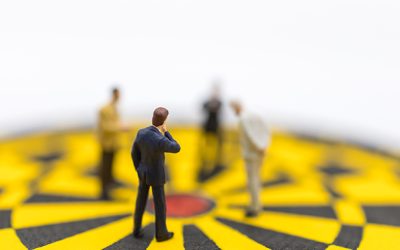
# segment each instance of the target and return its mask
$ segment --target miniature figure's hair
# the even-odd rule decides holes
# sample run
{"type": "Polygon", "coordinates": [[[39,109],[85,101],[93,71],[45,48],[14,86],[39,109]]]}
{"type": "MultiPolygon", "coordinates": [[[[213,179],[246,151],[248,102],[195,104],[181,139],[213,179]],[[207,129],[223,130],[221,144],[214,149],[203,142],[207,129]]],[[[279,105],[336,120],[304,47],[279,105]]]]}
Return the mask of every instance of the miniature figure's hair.
{"type": "Polygon", "coordinates": [[[237,99],[235,100],[231,100],[230,102],[230,106],[234,108],[241,108],[239,109],[243,108],[243,106],[241,102],[237,99]]]}
{"type": "Polygon", "coordinates": [[[119,88],[115,86],[115,88],[114,86],[111,90],[113,91],[111,91],[114,96],[118,91],[119,93],[119,88]]]}
{"type": "Polygon", "coordinates": [[[159,107],[155,109],[153,113],[152,124],[157,127],[163,124],[167,118],[169,114],[169,112],[166,108],[162,107],[159,107]]]}

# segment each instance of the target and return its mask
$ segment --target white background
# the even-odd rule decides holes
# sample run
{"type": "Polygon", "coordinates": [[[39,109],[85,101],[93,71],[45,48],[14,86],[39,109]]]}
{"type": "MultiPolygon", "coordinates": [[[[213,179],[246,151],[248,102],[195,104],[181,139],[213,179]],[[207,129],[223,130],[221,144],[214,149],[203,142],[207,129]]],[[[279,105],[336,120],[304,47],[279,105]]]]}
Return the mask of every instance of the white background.
{"type": "Polygon", "coordinates": [[[154,107],[160,105],[168,106],[178,121],[198,121],[198,106],[215,78],[222,79],[225,98],[241,98],[249,108],[260,111],[274,126],[291,125],[321,131],[328,131],[366,140],[378,141],[400,147],[400,1],[377,0],[291,1],[244,0],[158,1],[119,1],[80,0],[58,1],[3,0],[0,4],[0,134],[7,134],[12,131],[62,124],[68,126],[73,122],[94,124],[97,108],[108,99],[110,86],[117,83],[123,90],[121,108],[125,118],[146,118],[154,107]]]}

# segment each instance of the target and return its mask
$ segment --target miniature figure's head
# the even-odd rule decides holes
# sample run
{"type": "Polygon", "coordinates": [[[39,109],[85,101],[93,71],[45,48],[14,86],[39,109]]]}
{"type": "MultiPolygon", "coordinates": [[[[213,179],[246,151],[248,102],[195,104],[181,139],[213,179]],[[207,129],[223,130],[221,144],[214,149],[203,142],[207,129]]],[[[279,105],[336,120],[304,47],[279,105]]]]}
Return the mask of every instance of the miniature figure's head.
{"type": "Polygon", "coordinates": [[[119,101],[120,96],[120,92],[118,88],[117,87],[113,87],[115,88],[112,88],[112,102],[116,103],[117,102],[119,101]]]}
{"type": "Polygon", "coordinates": [[[214,99],[220,99],[221,93],[221,82],[220,84],[219,80],[215,80],[217,81],[214,81],[211,92],[211,98],[214,99]]]}
{"type": "Polygon", "coordinates": [[[153,113],[152,124],[157,127],[163,125],[167,118],[169,114],[169,112],[166,108],[162,107],[159,107],[155,109],[153,113]]]}
{"type": "Polygon", "coordinates": [[[239,116],[241,113],[243,109],[242,105],[239,101],[235,100],[236,101],[232,101],[231,100],[230,105],[236,115],[239,116]]]}

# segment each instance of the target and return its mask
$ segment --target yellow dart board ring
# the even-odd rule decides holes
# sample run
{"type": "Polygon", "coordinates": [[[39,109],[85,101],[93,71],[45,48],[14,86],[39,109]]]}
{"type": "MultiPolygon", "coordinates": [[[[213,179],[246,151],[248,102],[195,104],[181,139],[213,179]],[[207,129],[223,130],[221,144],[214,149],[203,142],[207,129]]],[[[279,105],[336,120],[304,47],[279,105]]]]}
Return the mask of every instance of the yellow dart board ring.
{"type": "Polygon", "coordinates": [[[198,181],[199,165],[199,146],[200,130],[190,127],[176,127],[172,132],[183,148],[179,155],[167,155],[167,164],[170,181],[166,188],[167,193],[168,229],[176,233],[171,241],[157,243],[154,239],[154,217],[150,200],[143,221],[145,235],[144,239],[133,239],[132,232],[134,204],[138,182],[130,157],[130,147],[136,131],[121,135],[121,149],[116,156],[114,167],[115,184],[112,193],[113,201],[101,201],[97,199],[100,192],[97,171],[100,150],[93,132],[89,130],[37,133],[6,139],[0,142],[0,249],[230,249],[400,249],[400,174],[398,157],[376,149],[342,141],[329,140],[280,131],[274,132],[272,143],[261,171],[263,212],[256,218],[246,218],[244,214],[249,198],[246,187],[246,177],[234,132],[227,132],[223,149],[225,168],[201,182],[198,181]]]}

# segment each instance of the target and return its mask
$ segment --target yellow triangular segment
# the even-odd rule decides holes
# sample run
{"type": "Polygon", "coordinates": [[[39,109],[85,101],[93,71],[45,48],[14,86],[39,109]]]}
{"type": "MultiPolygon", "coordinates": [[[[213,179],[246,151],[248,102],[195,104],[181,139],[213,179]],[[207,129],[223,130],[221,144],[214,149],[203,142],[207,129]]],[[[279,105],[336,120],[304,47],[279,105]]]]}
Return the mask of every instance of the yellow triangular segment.
{"type": "Polygon", "coordinates": [[[360,245],[359,249],[363,250],[367,250],[372,249],[370,250],[383,249],[399,249],[400,243],[400,228],[396,227],[370,224],[372,225],[367,225],[364,229],[363,237],[360,245]]]}
{"type": "Polygon", "coordinates": [[[282,205],[287,204],[297,204],[316,205],[329,204],[330,198],[326,191],[322,188],[320,184],[314,181],[310,180],[302,180],[301,182],[297,182],[291,185],[287,185],[277,186],[272,188],[264,189],[261,193],[261,199],[264,204],[278,204],[282,205]]]}
{"type": "MultiPolygon", "coordinates": [[[[326,191],[319,186],[312,182],[305,182],[272,187],[267,189],[263,189],[260,195],[261,202],[265,205],[294,205],[292,204],[301,205],[324,205],[329,204],[329,196],[326,191]]],[[[218,201],[221,203],[233,204],[238,205],[248,205],[250,202],[250,196],[249,192],[239,192],[241,193],[228,194],[221,196],[218,201]]]]}
{"type": "Polygon", "coordinates": [[[21,207],[17,207],[13,212],[13,221],[12,221],[14,228],[22,228],[69,222],[80,220],[90,219],[98,217],[118,215],[119,214],[131,213],[134,208],[133,204],[120,203],[95,202],[97,203],[71,203],[65,204],[62,203],[58,204],[54,203],[38,204],[29,204],[21,207]]]}
{"type": "Polygon", "coordinates": [[[337,187],[338,191],[346,197],[352,200],[355,200],[363,204],[372,204],[381,203],[385,204],[392,203],[400,203],[400,184],[396,176],[390,171],[384,168],[386,166],[376,166],[376,168],[365,168],[363,175],[343,177],[335,181],[334,185],[337,187]]]}
{"type": "Polygon", "coordinates": [[[114,162],[113,171],[114,177],[119,180],[123,181],[128,184],[136,187],[138,184],[138,177],[135,169],[131,159],[130,150],[121,150],[116,154],[114,162]]]}
{"type": "Polygon", "coordinates": [[[243,161],[235,161],[230,167],[229,165],[229,170],[223,172],[219,175],[213,178],[202,184],[201,189],[203,191],[214,197],[223,197],[227,190],[230,190],[246,186],[246,174],[244,168],[243,161]]]}
{"type": "Polygon", "coordinates": [[[74,132],[68,134],[62,138],[66,153],[60,160],[67,163],[68,165],[73,166],[75,170],[82,170],[88,169],[94,166],[98,166],[100,159],[101,149],[95,134],[90,131],[85,131],[81,132],[74,132]]]}
{"type": "Polygon", "coordinates": [[[77,249],[94,250],[103,249],[108,246],[114,243],[128,235],[132,232],[132,220],[131,216],[126,218],[94,229],[67,238],[50,244],[36,249],[50,250],[69,249],[77,249]]]}
{"type": "Polygon", "coordinates": [[[195,225],[199,227],[210,239],[214,241],[219,248],[224,249],[235,249],[262,250],[267,248],[252,240],[246,236],[233,229],[229,228],[229,227],[222,224],[209,217],[196,221],[195,225]]]}
{"type": "Polygon", "coordinates": [[[253,218],[245,218],[243,210],[237,209],[228,209],[220,208],[216,213],[217,216],[237,221],[243,223],[271,230],[320,242],[330,244],[334,241],[341,228],[340,224],[338,221],[331,219],[321,218],[299,215],[295,215],[273,212],[264,212],[253,218]]]}
{"type": "Polygon", "coordinates": [[[168,230],[174,232],[174,237],[171,239],[167,241],[161,242],[157,242],[154,238],[153,240],[150,244],[147,250],[160,250],[158,249],[167,250],[177,250],[184,249],[183,236],[183,225],[181,222],[177,221],[168,221],[167,219],[167,224],[168,230]]]}
{"type": "Polygon", "coordinates": [[[0,248],[3,249],[9,249],[16,250],[27,249],[21,242],[14,230],[15,229],[4,229],[0,230],[0,248]]]}
{"type": "Polygon", "coordinates": [[[55,164],[55,166],[52,172],[42,179],[38,186],[38,192],[43,193],[54,193],[62,195],[71,195],[94,198],[98,197],[100,192],[100,183],[98,179],[94,177],[83,176],[69,165],[68,162],[59,162],[55,164]]]}
{"type": "Polygon", "coordinates": [[[16,184],[18,185],[13,185],[8,187],[0,196],[0,208],[6,209],[14,207],[24,202],[31,195],[31,191],[29,185],[30,184],[16,184]]]}
{"type": "MultiPolygon", "coordinates": [[[[39,176],[40,170],[40,165],[36,163],[32,162],[26,162],[22,159],[15,159],[9,160],[10,156],[2,153],[0,155],[0,173],[2,173],[0,176],[0,185],[3,186],[12,185],[18,183],[25,183],[33,180],[39,176]]],[[[14,154],[11,151],[10,154],[14,154]]]]}
{"type": "Polygon", "coordinates": [[[197,148],[198,144],[198,130],[188,129],[183,128],[178,130],[172,130],[171,132],[174,137],[179,143],[181,147],[181,151],[177,154],[166,154],[167,171],[169,172],[171,179],[170,185],[172,185],[172,190],[180,192],[191,192],[197,188],[196,176],[198,171],[198,152],[197,148]]]}
{"type": "Polygon", "coordinates": [[[335,200],[334,205],[335,211],[338,217],[340,222],[343,224],[349,225],[362,226],[365,224],[366,220],[365,215],[361,206],[361,205],[355,202],[347,200],[335,200]]]}

